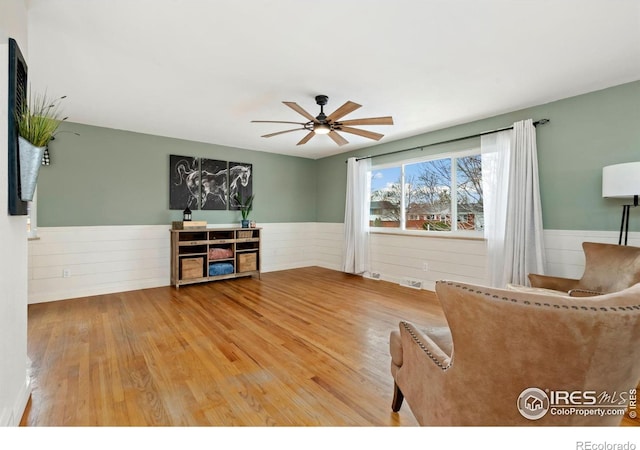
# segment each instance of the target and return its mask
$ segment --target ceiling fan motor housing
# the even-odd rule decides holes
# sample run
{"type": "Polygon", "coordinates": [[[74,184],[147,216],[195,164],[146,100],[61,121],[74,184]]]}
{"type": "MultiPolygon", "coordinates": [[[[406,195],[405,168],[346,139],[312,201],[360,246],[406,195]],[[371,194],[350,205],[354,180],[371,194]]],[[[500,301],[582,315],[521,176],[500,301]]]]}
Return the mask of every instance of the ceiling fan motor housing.
{"type": "Polygon", "coordinates": [[[315,98],[317,104],[320,106],[321,110],[318,116],[316,116],[316,120],[320,123],[322,124],[326,123],[327,119],[327,117],[323,111],[323,107],[327,104],[328,100],[328,96],[324,95],[317,95],[315,98]]]}
{"type": "Polygon", "coordinates": [[[324,95],[317,95],[315,98],[317,104],[321,106],[325,106],[327,104],[328,100],[328,96],[324,95]]]}

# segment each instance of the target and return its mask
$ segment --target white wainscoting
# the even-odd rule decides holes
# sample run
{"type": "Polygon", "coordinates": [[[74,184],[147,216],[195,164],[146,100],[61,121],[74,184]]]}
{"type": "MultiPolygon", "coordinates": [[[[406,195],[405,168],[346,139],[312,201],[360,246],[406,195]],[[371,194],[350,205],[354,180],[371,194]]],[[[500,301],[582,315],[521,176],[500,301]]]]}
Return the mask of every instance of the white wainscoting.
{"type": "MultiPolygon", "coordinates": [[[[170,285],[170,238],[168,225],[137,226],[53,227],[42,227],[38,229],[38,239],[29,241],[29,303],[36,303],[170,285]],[[63,276],[65,270],[69,272],[69,277],[63,276]]],[[[262,271],[266,272],[315,265],[338,269],[342,254],[335,255],[335,250],[326,250],[331,248],[330,238],[322,238],[323,252],[317,252],[316,230],[320,224],[312,223],[261,224],[263,229],[262,252],[262,271]],[[333,251],[333,258],[323,256],[322,261],[316,261],[316,254],[322,255],[324,251],[333,251]]],[[[341,224],[332,228],[343,228],[341,224]]],[[[225,227],[234,225],[220,224],[225,227]]]]}
{"type": "Polygon", "coordinates": [[[315,265],[314,252],[314,247],[315,223],[268,223],[266,224],[261,224],[262,229],[261,256],[261,272],[269,272],[315,265]]]}
{"type": "Polygon", "coordinates": [[[314,243],[315,245],[313,251],[315,259],[315,265],[326,268],[336,270],[342,270],[344,232],[344,223],[315,223],[314,243]]]}
{"type": "MultiPolygon", "coordinates": [[[[436,281],[440,279],[454,280],[476,284],[484,284],[488,282],[486,263],[486,243],[482,240],[464,240],[464,239],[373,234],[370,242],[371,272],[380,273],[380,279],[399,283],[406,278],[421,281],[423,289],[434,290],[436,281]],[[426,262],[427,270],[423,270],[426,262]]],[[[546,259],[546,274],[572,278],[580,278],[584,271],[584,256],[582,245],[584,241],[618,244],[619,232],[582,230],[544,230],[544,236],[546,259]]],[[[640,247],[640,233],[629,233],[628,245],[640,247]]]]}
{"type": "MultiPolygon", "coordinates": [[[[35,303],[170,285],[170,239],[167,225],[138,226],[66,227],[39,228],[39,239],[29,241],[29,303],[35,303]],[[64,269],[69,271],[70,277],[63,277],[64,269]]],[[[372,234],[370,241],[370,273],[378,273],[380,279],[397,283],[409,279],[421,282],[423,289],[434,290],[436,280],[446,279],[478,284],[486,284],[486,245],[484,240],[380,234],[372,234]]],[[[315,265],[341,271],[343,248],[343,223],[271,223],[263,225],[262,258],[262,272],[269,272],[315,265]]],[[[584,270],[584,258],[581,245],[583,241],[617,243],[618,232],[555,230],[546,230],[544,234],[547,258],[547,273],[552,275],[579,278],[584,270]]],[[[629,233],[629,245],[640,246],[640,233],[629,233]]]]}
{"type": "Polygon", "coordinates": [[[453,280],[475,284],[486,284],[486,245],[483,239],[462,239],[443,237],[382,234],[372,234],[370,241],[370,270],[372,274],[379,273],[381,279],[402,284],[403,280],[408,279],[421,282],[423,289],[434,290],[436,281],[442,279],[453,280]]]}
{"type": "Polygon", "coordinates": [[[167,224],[158,226],[106,226],[84,227],[45,227],[38,230],[39,239],[29,241],[29,303],[35,303],[86,296],[96,295],[166,285],[170,284],[170,239],[167,224]],[[69,277],[62,276],[66,269],[69,273],[69,277]]]}

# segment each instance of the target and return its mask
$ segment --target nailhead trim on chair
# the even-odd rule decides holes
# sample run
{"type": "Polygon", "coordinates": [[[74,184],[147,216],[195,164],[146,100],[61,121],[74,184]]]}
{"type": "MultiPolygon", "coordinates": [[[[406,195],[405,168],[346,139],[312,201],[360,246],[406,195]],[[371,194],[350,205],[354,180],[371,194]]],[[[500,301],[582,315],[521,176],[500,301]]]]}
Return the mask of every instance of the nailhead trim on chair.
{"type": "Polygon", "coordinates": [[[434,363],[444,371],[451,367],[451,362],[445,367],[440,360],[436,358],[424,344],[420,341],[418,337],[413,331],[410,325],[404,321],[400,322],[405,329],[411,336],[416,343],[434,363]]]}
{"type": "MultiPolygon", "coordinates": [[[[437,281],[437,283],[445,283],[448,285],[457,287],[470,292],[473,292],[505,301],[509,301],[515,303],[520,303],[531,306],[532,305],[540,307],[552,307],[558,309],[570,309],[575,310],[612,312],[637,310],[640,309],[640,304],[636,305],[622,306],[612,306],[608,307],[604,306],[596,307],[594,306],[588,307],[584,305],[561,305],[537,302],[533,302],[526,300],[519,300],[506,297],[501,297],[479,290],[475,290],[457,283],[441,281],[437,281]]],[[[571,297],[575,299],[580,298],[590,298],[588,297],[571,297]]]]}

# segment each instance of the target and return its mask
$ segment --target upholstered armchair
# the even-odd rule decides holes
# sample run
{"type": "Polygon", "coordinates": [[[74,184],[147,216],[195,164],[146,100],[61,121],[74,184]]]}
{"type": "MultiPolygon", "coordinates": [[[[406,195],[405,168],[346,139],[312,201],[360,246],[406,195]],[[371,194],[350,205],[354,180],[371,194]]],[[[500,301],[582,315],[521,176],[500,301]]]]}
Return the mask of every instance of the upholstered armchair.
{"type": "Polygon", "coordinates": [[[563,392],[574,393],[571,401],[581,406],[593,405],[592,396],[604,393],[611,396],[609,405],[617,410],[626,410],[630,390],[637,387],[640,374],[640,283],[621,291],[588,298],[549,295],[489,288],[460,283],[440,281],[436,285],[436,293],[443,307],[448,327],[419,326],[404,320],[390,336],[391,368],[395,390],[392,409],[399,412],[404,399],[421,425],[446,426],[562,426],[619,425],[623,415],[580,415],[564,407],[563,392]],[[565,414],[556,414],[560,408],[565,414]]]}
{"type": "Polygon", "coordinates": [[[640,282],[640,248],[638,247],[588,242],[582,243],[585,259],[585,269],[581,279],[573,279],[533,274],[528,275],[531,287],[561,291],[573,296],[587,296],[613,292],[621,290],[640,282]]]}

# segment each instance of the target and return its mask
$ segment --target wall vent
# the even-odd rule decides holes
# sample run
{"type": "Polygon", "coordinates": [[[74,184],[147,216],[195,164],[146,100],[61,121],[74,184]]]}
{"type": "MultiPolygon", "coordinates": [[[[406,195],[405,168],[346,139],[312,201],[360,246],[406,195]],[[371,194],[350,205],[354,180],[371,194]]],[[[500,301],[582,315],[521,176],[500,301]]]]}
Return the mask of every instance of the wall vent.
{"type": "Polygon", "coordinates": [[[422,289],[422,281],[414,279],[408,278],[406,278],[401,280],[399,284],[402,286],[409,287],[415,289],[422,289]]]}

